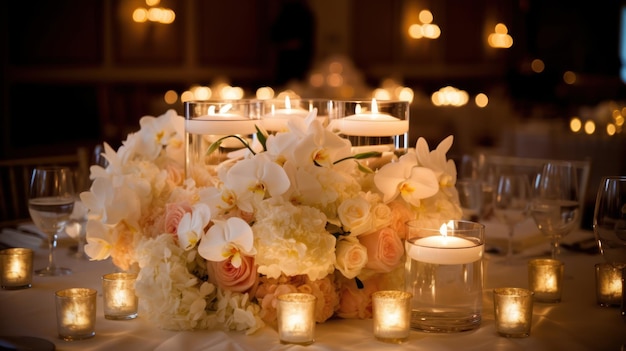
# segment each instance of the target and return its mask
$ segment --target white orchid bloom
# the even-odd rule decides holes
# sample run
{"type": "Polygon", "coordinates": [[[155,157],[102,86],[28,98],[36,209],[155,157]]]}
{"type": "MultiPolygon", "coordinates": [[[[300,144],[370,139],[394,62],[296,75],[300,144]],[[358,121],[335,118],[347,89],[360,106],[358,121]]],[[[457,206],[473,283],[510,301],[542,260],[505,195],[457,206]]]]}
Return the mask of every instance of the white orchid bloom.
{"type": "Polygon", "coordinates": [[[433,170],[441,187],[445,192],[455,185],[457,175],[456,168],[453,160],[447,160],[446,155],[453,143],[453,136],[450,135],[439,143],[435,150],[430,151],[427,143],[425,139],[421,137],[418,140],[416,144],[416,155],[420,165],[429,168],[433,170]]]}
{"type": "Polygon", "coordinates": [[[211,219],[211,213],[208,205],[202,203],[198,203],[192,207],[192,213],[185,213],[178,224],[177,233],[179,246],[185,250],[190,250],[196,245],[201,238],[204,232],[204,229],[211,219]]]}
{"type": "Polygon", "coordinates": [[[105,224],[115,225],[123,220],[126,220],[131,223],[137,223],[140,213],[140,200],[133,191],[124,186],[113,186],[112,180],[105,178],[96,178],[93,183],[90,192],[84,192],[80,194],[81,201],[89,210],[90,215],[101,220],[105,224]]]}
{"type": "Polygon", "coordinates": [[[170,139],[177,134],[176,125],[174,122],[175,118],[173,117],[178,117],[174,110],[168,110],[166,113],[158,117],[149,116],[145,116],[140,119],[140,131],[137,133],[139,137],[136,152],[151,160],[157,159],[162,149],[170,144],[170,139]]]}
{"type": "Polygon", "coordinates": [[[268,196],[279,196],[286,192],[289,188],[290,182],[283,168],[271,160],[263,152],[252,158],[242,160],[233,165],[228,172],[224,183],[226,187],[232,189],[237,195],[237,204],[240,209],[247,212],[253,212],[253,203],[257,203],[268,196]]]}
{"type": "Polygon", "coordinates": [[[231,259],[231,264],[236,268],[240,267],[242,260],[242,255],[246,255],[250,256],[256,254],[256,250],[254,246],[254,237],[252,229],[244,220],[238,217],[232,217],[224,221],[215,220],[213,226],[204,234],[198,247],[198,253],[204,258],[211,261],[219,262],[227,259],[231,259]]]}
{"type": "Polygon", "coordinates": [[[407,202],[415,206],[419,206],[420,200],[435,195],[439,189],[439,185],[436,175],[431,169],[419,166],[409,158],[401,158],[398,162],[387,164],[378,171],[374,177],[374,182],[377,187],[383,194],[383,201],[386,203],[393,200],[399,195],[407,202]]]}
{"type": "Polygon", "coordinates": [[[109,227],[99,220],[93,220],[89,219],[86,228],[87,233],[86,238],[86,244],[84,248],[86,254],[93,260],[102,260],[106,259],[111,255],[113,238],[110,227],[109,227]]]}

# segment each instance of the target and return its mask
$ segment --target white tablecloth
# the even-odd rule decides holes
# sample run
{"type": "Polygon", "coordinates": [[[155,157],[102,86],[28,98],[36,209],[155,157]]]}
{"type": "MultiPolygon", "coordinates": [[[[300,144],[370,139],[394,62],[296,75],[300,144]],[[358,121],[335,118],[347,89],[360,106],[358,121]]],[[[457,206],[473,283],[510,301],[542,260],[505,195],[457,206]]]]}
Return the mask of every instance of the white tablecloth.
{"type": "MultiPolygon", "coordinates": [[[[68,247],[71,243],[68,239],[62,243],[57,256],[60,265],[69,266],[74,270],[73,275],[58,277],[33,277],[33,288],[21,290],[0,290],[0,335],[39,337],[53,342],[58,350],[209,350],[340,350],[501,350],[623,350],[626,344],[626,323],[622,319],[618,308],[603,308],[596,305],[595,290],[594,264],[604,261],[601,256],[564,251],[561,258],[565,264],[563,302],[554,304],[534,303],[532,333],[528,338],[510,339],[498,336],[494,326],[492,288],[505,286],[528,287],[526,262],[533,253],[526,250],[512,265],[502,265],[502,257],[490,256],[486,258],[482,325],[474,331],[448,334],[440,334],[411,331],[409,341],[401,345],[381,343],[372,336],[372,320],[332,320],[316,326],[316,342],[308,346],[281,345],[278,341],[277,332],[269,326],[250,336],[234,332],[208,331],[177,332],[158,329],[140,315],[136,320],[114,321],[103,318],[101,276],[116,270],[110,261],[87,261],[71,257],[68,247]],[[54,300],[54,291],[71,287],[89,287],[99,291],[96,327],[96,336],[86,340],[67,342],[59,339],[57,335],[54,300]]],[[[44,267],[47,257],[46,248],[36,250],[35,268],[44,267]]],[[[543,255],[548,246],[535,252],[543,255]]]]}

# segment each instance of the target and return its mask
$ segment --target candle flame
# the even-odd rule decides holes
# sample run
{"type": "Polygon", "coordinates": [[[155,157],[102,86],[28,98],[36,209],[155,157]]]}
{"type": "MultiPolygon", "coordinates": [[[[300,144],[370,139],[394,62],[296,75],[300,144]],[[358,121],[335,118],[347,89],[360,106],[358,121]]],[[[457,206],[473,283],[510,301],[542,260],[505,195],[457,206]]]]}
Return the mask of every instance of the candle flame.
{"type": "Polygon", "coordinates": [[[215,114],[215,107],[216,106],[212,105],[208,107],[208,114],[213,115],[211,114],[215,114]]]}
{"type": "Polygon", "coordinates": [[[377,102],[375,98],[372,99],[371,108],[371,112],[372,114],[376,114],[379,113],[377,102]]]}
{"type": "Polygon", "coordinates": [[[454,223],[451,219],[449,222],[442,224],[439,231],[442,236],[447,237],[448,231],[448,229],[452,230],[454,227],[454,223]]]}
{"type": "Polygon", "coordinates": [[[442,224],[439,231],[442,236],[446,237],[447,235],[447,224],[443,223],[445,224],[442,224]]]}
{"type": "Polygon", "coordinates": [[[291,104],[289,96],[285,96],[285,108],[287,109],[291,109],[291,104]]]}
{"type": "Polygon", "coordinates": [[[362,109],[360,104],[356,104],[355,109],[355,114],[360,114],[362,109]]]}

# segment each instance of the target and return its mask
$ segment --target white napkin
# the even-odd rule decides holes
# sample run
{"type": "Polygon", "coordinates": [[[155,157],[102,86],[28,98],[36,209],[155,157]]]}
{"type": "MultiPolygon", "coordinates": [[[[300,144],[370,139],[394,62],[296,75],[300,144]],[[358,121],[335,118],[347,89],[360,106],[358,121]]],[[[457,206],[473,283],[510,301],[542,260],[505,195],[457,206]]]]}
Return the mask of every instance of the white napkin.
{"type": "Polygon", "coordinates": [[[39,248],[43,246],[47,243],[46,238],[37,234],[26,232],[18,229],[8,228],[4,228],[0,234],[0,243],[10,247],[19,247],[35,249],[39,248]]]}

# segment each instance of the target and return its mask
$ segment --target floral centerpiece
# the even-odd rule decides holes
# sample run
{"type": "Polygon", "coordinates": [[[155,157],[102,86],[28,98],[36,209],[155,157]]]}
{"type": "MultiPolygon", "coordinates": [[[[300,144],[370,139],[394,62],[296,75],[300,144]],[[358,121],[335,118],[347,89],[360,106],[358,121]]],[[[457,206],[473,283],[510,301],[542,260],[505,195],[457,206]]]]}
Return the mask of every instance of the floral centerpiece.
{"type": "Polygon", "coordinates": [[[94,260],[110,259],[122,270],[138,270],[136,289],[142,314],[162,328],[175,330],[212,329],[240,330],[252,333],[267,324],[276,323],[276,296],[290,292],[307,292],[316,296],[316,321],[321,323],[331,318],[371,318],[371,293],[377,290],[403,287],[405,222],[412,218],[437,226],[449,219],[460,218],[461,212],[455,187],[456,169],[453,161],[445,159],[452,144],[452,136],[445,139],[432,152],[423,137],[405,155],[373,172],[360,161],[375,154],[353,155],[350,142],[324,127],[315,117],[315,110],[306,118],[290,119],[287,131],[269,135],[259,128],[256,142],[246,145],[245,153],[212,169],[185,176],[184,118],[170,110],[158,117],[146,116],[140,120],[140,130],[129,135],[117,151],[105,144],[106,168],[92,165],[90,175],[93,182],[90,190],[81,194],[81,199],[89,210],[85,251],[94,260]]]}

